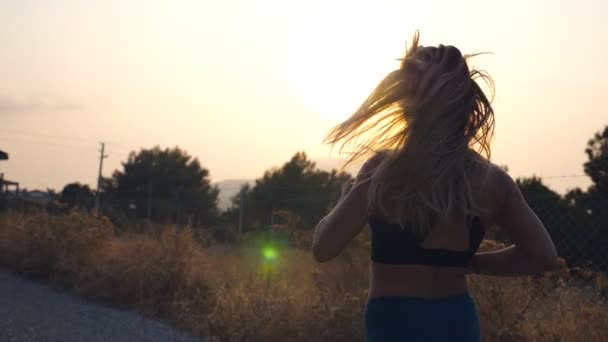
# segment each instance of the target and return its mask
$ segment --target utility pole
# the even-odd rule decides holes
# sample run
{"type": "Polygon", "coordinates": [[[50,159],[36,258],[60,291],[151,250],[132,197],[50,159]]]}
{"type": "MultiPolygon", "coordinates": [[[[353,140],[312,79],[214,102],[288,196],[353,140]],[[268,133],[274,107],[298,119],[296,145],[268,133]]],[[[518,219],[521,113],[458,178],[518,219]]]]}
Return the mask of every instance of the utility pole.
{"type": "Polygon", "coordinates": [[[102,176],[103,160],[109,156],[105,154],[105,143],[101,142],[100,160],[99,165],[97,188],[95,199],[95,207],[98,213],[100,212],[100,194],[102,186],[102,176]]]}

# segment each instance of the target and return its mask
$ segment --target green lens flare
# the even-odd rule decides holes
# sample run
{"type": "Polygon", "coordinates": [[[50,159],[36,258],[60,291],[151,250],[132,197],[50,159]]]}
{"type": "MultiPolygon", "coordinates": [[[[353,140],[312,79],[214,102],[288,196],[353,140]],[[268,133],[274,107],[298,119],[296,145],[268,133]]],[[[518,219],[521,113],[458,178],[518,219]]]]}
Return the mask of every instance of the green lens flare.
{"type": "Polygon", "coordinates": [[[264,247],[262,253],[263,253],[263,257],[267,260],[275,260],[277,257],[277,252],[274,248],[270,247],[264,247]]]}

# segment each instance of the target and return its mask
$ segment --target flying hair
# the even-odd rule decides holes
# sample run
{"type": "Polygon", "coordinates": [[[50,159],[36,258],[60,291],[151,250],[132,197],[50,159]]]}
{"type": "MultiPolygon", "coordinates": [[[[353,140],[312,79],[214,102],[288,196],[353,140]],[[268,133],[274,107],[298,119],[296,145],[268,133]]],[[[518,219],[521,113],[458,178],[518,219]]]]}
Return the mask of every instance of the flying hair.
{"type": "Polygon", "coordinates": [[[402,225],[408,225],[416,233],[425,234],[430,231],[438,218],[455,214],[478,215],[485,209],[476,202],[470,176],[472,169],[488,163],[491,157],[490,143],[494,130],[494,112],[491,104],[494,92],[494,85],[490,76],[484,71],[468,67],[468,60],[478,54],[464,55],[454,46],[419,46],[419,33],[416,32],[397,70],[390,72],[377,86],[353,115],[330,130],[324,142],[333,145],[340,144],[340,153],[347,151],[348,155],[345,166],[355,161],[362,161],[381,154],[383,158],[370,182],[368,206],[387,216],[397,218],[402,225]],[[487,97],[479,84],[480,80],[488,86],[491,96],[487,97]]]}

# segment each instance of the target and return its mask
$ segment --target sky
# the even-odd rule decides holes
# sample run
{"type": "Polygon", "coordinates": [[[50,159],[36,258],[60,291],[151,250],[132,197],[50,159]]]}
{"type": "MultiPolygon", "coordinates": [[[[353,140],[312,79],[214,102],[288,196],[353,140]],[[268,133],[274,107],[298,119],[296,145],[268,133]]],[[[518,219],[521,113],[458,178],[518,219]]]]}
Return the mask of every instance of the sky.
{"type": "Polygon", "coordinates": [[[496,82],[496,133],[493,145],[493,162],[508,166],[512,176],[540,175],[555,190],[562,191],[577,186],[586,187],[590,181],[582,176],[586,142],[608,123],[608,23],[601,15],[608,12],[608,2],[587,0],[574,1],[323,1],[315,0],[133,1],[0,0],[0,149],[9,153],[11,160],[0,162],[0,173],[30,189],[62,188],[66,183],[77,181],[92,185],[96,182],[99,158],[99,141],[107,143],[103,174],[108,177],[133,150],[155,146],[184,148],[210,170],[212,181],[259,178],[266,169],[283,164],[297,151],[304,151],[313,158],[338,158],[337,153],[321,142],[331,127],[347,117],[386,73],[397,67],[405,46],[415,30],[421,31],[421,45],[452,44],[464,52],[492,52],[476,58],[473,64],[488,71],[496,82]]]}

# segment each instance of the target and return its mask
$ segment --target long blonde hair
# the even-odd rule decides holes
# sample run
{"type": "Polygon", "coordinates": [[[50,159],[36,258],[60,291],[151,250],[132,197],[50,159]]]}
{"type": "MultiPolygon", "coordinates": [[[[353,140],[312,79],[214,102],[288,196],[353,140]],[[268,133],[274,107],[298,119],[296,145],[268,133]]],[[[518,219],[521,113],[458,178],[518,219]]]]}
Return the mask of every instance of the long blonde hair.
{"type": "Polygon", "coordinates": [[[423,47],[418,45],[420,33],[416,32],[399,68],[386,76],[352,116],[332,129],[324,141],[333,145],[342,142],[340,152],[351,148],[346,164],[371,157],[382,151],[389,151],[375,172],[370,184],[369,207],[380,211],[384,215],[397,218],[402,225],[408,224],[415,233],[425,234],[432,228],[438,218],[455,214],[477,215],[484,210],[477,202],[470,179],[471,169],[482,163],[488,163],[491,155],[490,144],[494,128],[494,115],[490,100],[475,80],[482,79],[494,94],[494,86],[491,78],[483,71],[469,68],[466,61],[474,55],[464,55],[454,46],[423,47]]]}

